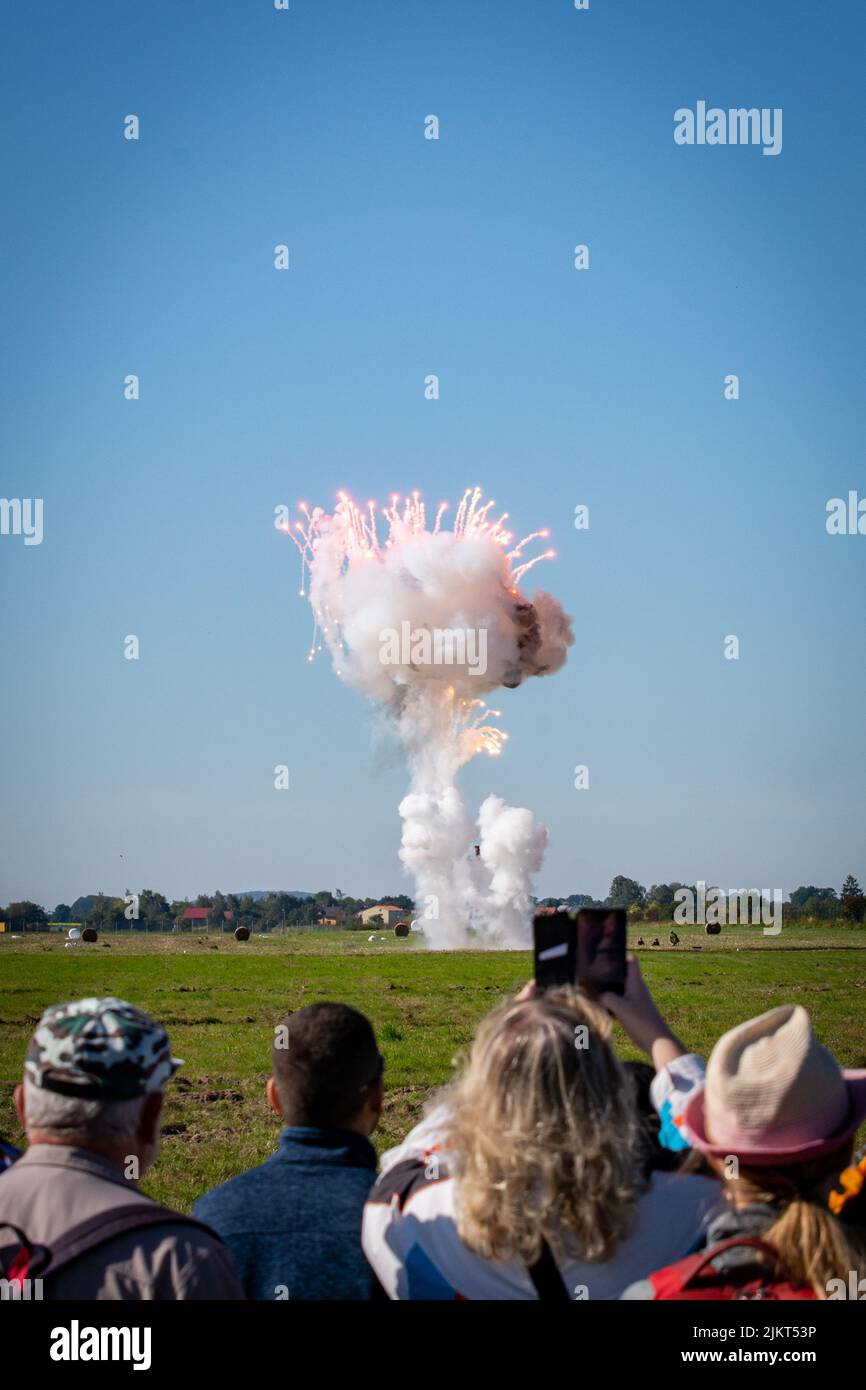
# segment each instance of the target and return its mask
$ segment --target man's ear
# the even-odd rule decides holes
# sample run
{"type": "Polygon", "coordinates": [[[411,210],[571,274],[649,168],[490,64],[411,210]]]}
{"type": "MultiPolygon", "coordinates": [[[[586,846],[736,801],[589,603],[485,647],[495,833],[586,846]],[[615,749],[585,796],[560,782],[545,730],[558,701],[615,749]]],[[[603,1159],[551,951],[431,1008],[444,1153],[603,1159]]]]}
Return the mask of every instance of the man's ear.
{"type": "Polygon", "coordinates": [[[147,1095],[143,1104],[138,1129],[138,1137],[143,1146],[155,1145],[159,1140],[160,1127],[164,1098],[162,1092],[155,1092],[147,1095]]]}
{"type": "Polygon", "coordinates": [[[276,1114],[282,1117],[284,1113],[280,1101],[275,1079],[272,1075],[268,1080],[266,1086],[266,1092],[269,1103],[276,1114]]]}
{"type": "Polygon", "coordinates": [[[19,1083],[14,1087],[13,1097],[15,1109],[18,1119],[22,1129],[26,1130],[25,1099],[25,1092],[23,1084],[19,1083]]]}
{"type": "Polygon", "coordinates": [[[370,1108],[377,1118],[381,1116],[384,1104],[384,1081],[381,1076],[369,1086],[368,1097],[368,1103],[370,1108]]]}

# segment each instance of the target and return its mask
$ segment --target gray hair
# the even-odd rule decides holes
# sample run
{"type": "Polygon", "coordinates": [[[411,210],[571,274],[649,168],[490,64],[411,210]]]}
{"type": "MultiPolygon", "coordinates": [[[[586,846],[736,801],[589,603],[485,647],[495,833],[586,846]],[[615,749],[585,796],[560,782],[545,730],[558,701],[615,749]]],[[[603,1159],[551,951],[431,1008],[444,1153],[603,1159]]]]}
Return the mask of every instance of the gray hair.
{"type": "Polygon", "coordinates": [[[146,1096],[120,1101],[85,1100],[58,1094],[37,1086],[31,1080],[24,1080],[25,1121],[27,1130],[45,1130],[60,1140],[82,1136],[93,1142],[115,1145],[133,1137],[138,1129],[146,1096]]]}

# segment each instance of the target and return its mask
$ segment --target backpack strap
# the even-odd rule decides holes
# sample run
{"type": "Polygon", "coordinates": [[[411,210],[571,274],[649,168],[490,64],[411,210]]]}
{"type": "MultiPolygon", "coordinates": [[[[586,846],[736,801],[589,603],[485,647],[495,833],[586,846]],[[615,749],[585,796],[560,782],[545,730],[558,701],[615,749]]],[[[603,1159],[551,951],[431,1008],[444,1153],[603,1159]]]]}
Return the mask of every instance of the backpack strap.
{"type": "Polygon", "coordinates": [[[48,1253],[44,1248],[33,1243],[23,1231],[12,1223],[0,1222],[0,1230],[13,1232],[18,1241],[18,1246],[10,1245],[0,1251],[0,1275],[11,1283],[22,1281],[30,1277],[30,1269],[33,1263],[44,1260],[48,1253]]]}
{"type": "Polygon", "coordinates": [[[15,1260],[16,1278],[48,1278],[77,1259],[119,1236],[159,1225],[182,1225],[205,1233],[221,1243],[220,1237],[211,1228],[192,1218],[159,1205],[138,1203],[121,1206],[93,1216],[66,1231],[49,1247],[33,1245],[17,1228],[13,1228],[21,1241],[22,1248],[15,1260]]]}
{"type": "Polygon", "coordinates": [[[537,1261],[527,1269],[540,1301],[572,1301],[564,1280],[560,1272],[548,1243],[542,1238],[540,1255],[537,1261]]]}
{"type": "Polygon", "coordinates": [[[680,1289],[684,1290],[708,1268],[716,1257],[725,1251],[740,1247],[749,1247],[766,1256],[777,1270],[781,1268],[778,1254],[774,1248],[760,1238],[745,1236],[737,1236],[727,1239],[683,1261],[680,1267],[681,1273],[680,1289]]]}

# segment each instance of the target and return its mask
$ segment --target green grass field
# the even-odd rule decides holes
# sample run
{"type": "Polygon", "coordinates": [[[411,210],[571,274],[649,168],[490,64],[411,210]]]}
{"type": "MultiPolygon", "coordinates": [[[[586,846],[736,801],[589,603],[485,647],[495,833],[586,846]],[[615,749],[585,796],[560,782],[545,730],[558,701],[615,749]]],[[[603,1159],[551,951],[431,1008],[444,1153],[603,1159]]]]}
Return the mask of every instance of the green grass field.
{"type": "MultiPolygon", "coordinates": [[[[200,1192],[263,1159],[274,1146],[279,1127],[264,1098],[273,1028],[286,1011],[322,999],[339,999],[364,1011],[374,1023],[386,1061],[387,1106],[376,1140],[383,1149],[404,1136],[432,1090],[447,1080],[479,1017],[524,983],[531,972],[530,952],[428,952],[417,937],[369,943],[361,932],[298,932],[237,942],[225,936],[119,934],[67,951],[59,934],[14,940],[0,936],[0,1134],[21,1143],[11,1098],[33,1026],[47,1004],[94,994],[117,994],[147,1009],[168,1026],[175,1054],[186,1062],[168,1092],[162,1154],[143,1185],[154,1196],[187,1211],[200,1192]]],[[[637,950],[645,975],[673,1027],[690,1047],[705,1054],[721,1032],[739,1021],[783,1002],[800,1002],[809,1009],[820,1037],[847,1066],[866,1066],[866,928],[785,928],[777,938],[764,937],[758,927],[726,928],[719,938],[706,938],[701,928],[677,928],[682,944],[668,945],[669,923],[630,930],[630,940],[660,938],[662,947],[637,950]]],[[[637,1055],[621,1034],[617,1036],[622,1056],[637,1055]]]]}

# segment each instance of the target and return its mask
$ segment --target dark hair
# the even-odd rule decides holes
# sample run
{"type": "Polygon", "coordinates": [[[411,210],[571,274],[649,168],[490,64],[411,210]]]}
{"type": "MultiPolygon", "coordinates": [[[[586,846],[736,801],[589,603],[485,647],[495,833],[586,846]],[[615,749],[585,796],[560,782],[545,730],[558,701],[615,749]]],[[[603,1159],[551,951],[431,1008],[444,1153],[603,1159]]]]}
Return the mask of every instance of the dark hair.
{"type": "Polygon", "coordinates": [[[291,1125],[337,1128],[348,1125],[360,1113],[368,1087],[381,1076],[384,1064],[369,1020],[361,1013],[343,1004],[320,1002],[287,1015],[280,1030],[288,1045],[280,1048],[276,1038],[272,1053],[273,1071],[280,1103],[287,1123],[291,1125]]]}

